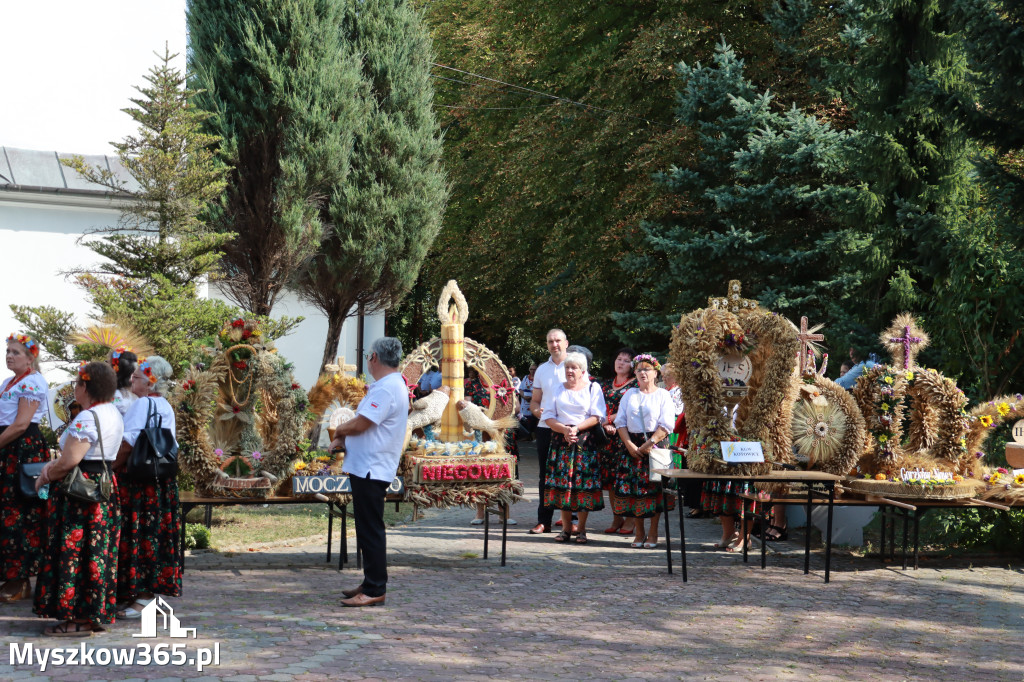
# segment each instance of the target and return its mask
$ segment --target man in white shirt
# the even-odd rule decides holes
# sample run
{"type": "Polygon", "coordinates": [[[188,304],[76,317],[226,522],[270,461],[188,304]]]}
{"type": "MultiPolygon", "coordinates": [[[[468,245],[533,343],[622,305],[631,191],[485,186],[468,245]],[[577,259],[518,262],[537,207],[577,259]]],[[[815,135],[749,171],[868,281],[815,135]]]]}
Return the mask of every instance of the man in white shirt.
{"type": "Polygon", "coordinates": [[[353,501],[355,526],[363,560],[364,580],[357,588],[342,591],[346,598],[340,602],[345,607],[373,606],[384,603],[387,583],[386,536],[383,514],[387,488],[394,479],[400,460],[406,430],[409,408],[408,390],[398,367],[402,354],[401,341],[392,337],[383,337],[374,341],[367,359],[368,370],[374,380],[358,407],[354,418],[337,427],[331,449],[344,446],[346,450],[342,472],[350,476],[353,501]]]}
{"type": "MultiPolygon", "coordinates": [[[[567,352],[568,342],[564,331],[556,328],[549,331],[546,338],[547,346],[550,356],[549,360],[538,367],[534,377],[533,388],[530,405],[530,413],[539,420],[545,409],[550,407],[549,403],[554,394],[556,385],[565,382],[564,360],[567,352]]],[[[539,478],[539,487],[538,524],[528,532],[537,534],[550,532],[553,518],[553,509],[544,505],[546,471],[551,439],[551,430],[544,422],[539,421],[535,434],[540,469],[539,478]]]]}

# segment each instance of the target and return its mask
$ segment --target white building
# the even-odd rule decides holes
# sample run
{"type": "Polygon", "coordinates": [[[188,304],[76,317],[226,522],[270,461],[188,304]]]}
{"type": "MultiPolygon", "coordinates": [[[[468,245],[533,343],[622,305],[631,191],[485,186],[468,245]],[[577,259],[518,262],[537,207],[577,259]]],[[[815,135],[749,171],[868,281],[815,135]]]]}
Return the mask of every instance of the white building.
{"type": "MultiPolygon", "coordinates": [[[[59,159],[67,154],[0,147],[0,260],[3,273],[0,285],[0,331],[3,337],[20,330],[9,305],[50,306],[72,312],[83,327],[91,321],[92,310],[82,291],[62,274],[66,270],[94,266],[99,257],[78,241],[82,236],[97,229],[115,225],[119,216],[117,201],[101,187],[89,183],[71,169],[63,166],[59,159]]],[[[327,318],[289,292],[282,297],[273,311],[274,316],[301,316],[306,318],[293,333],[277,342],[281,354],[295,364],[295,378],[307,389],[315,381],[327,332],[327,318]]],[[[367,349],[374,339],[384,334],[384,315],[379,313],[364,317],[362,342],[358,337],[359,319],[351,317],[344,324],[337,354],[345,356],[347,362],[357,365],[361,349],[367,349]]],[[[116,157],[88,156],[87,163],[106,166],[115,172],[124,173],[116,157]]],[[[48,368],[47,377],[52,381],[67,378],[63,372],[48,368]]],[[[216,290],[211,295],[223,298],[216,290]]]]}

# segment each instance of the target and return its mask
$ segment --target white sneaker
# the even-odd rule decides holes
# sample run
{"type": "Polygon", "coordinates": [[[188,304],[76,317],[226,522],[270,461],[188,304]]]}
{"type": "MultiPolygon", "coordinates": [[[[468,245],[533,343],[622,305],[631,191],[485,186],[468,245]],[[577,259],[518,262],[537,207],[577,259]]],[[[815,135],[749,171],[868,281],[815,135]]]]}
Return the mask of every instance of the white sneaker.
{"type": "Polygon", "coordinates": [[[517,525],[517,521],[514,519],[511,518],[507,519],[507,525],[512,526],[513,526],[517,525]]]}
{"type": "Polygon", "coordinates": [[[484,519],[480,518],[475,518],[469,523],[472,525],[476,526],[481,525],[484,523],[484,519]]]}

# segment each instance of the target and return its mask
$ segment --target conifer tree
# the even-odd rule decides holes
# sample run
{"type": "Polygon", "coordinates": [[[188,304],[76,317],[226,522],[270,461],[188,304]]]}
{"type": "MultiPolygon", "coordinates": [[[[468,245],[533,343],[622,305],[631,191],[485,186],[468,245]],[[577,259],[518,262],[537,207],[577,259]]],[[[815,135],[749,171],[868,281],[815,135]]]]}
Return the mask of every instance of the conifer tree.
{"type": "Polygon", "coordinates": [[[390,308],[406,294],[414,284],[423,261],[440,228],[447,192],[441,164],[441,137],[433,111],[433,88],[430,78],[431,40],[421,14],[408,0],[368,0],[348,6],[343,33],[361,59],[360,95],[366,112],[357,123],[349,177],[331,192],[328,228],[321,246],[301,278],[300,295],[327,315],[329,327],[321,364],[333,360],[344,319],[358,309],[364,312],[390,308]]]}
{"type": "MultiPolygon", "coordinates": [[[[212,148],[218,140],[199,128],[210,115],[195,105],[196,93],[184,87],[185,79],[171,64],[174,57],[166,49],[159,65],[151,69],[132,106],[123,110],[139,124],[138,133],[114,145],[130,180],[116,176],[106,168],[88,166],[80,156],[65,162],[87,178],[123,196],[119,225],[98,232],[102,237],[86,242],[90,249],[107,259],[91,271],[77,273],[76,280],[96,308],[96,319],[129,324],[146,338],[174,366],[189,362],[201,339],[215,333],[235,310],[221,301],[198,298],[197,281],[214,274],[222,246],[234,236],[213,230],[203,219],[207,206],[223,192],[226,168],[215,159],[212,148]]],[[[10,306],[24,329],[40,340],[50,360],[67,363],[89,358],[90,349],[71,345],[68,338],[78,325],[73,314],[48,306],[36,307],[10,306]]]]}
{"type": "Polygon", "coordinates": [[[724,294],[728,280],[738,278],[744,282],[743,296],[758,298],[765,307],[794,317],[813,309],[817,322],[828,322],[833,333],[848,331],[855,326],[845,301],[851,280],[836,257],[848,236],[841,222],[835,220],[856,197],[843,156],[851,136],[794,108],[778,112],[768,91],[758,92],[744,74],[744,63],[723,41],[709,66],[680,64],[677,68],[681,85],[677,97],[677,121],[696,137],[683,143],[699,150],[685,167],[674,167],[656,176],[672,198],[670,210],[662,221],[644,223],[632,253],[624,257],[621,265],[650,292],[637,311],[612,314],[622,339],[638,345],[664,345],[679,312],[705,306],[708,294],[724,294]]]}
{"type": "Polygon", "coordinates": [[[189,0],[186,13],[190,39],[189,68],[196,87],[204,90],[197,100],[216,115],[206,123],[209,131],[223,138],[221,152],[233,167],[224,196],[213,216],[214,223],[238,236],[226,246],[223,262],[228,297],[252,313],[268,315],[281,293],[314,254],[324,234],[329,198],[346,182],[356,123],[365,115],[364,99],[358,96],[359,80],[358,62],[343,31],[344,0],[189,0]]]}
{"type": "Polygon", "coordinates": [[[845,95],[860,134],[851,155],[851,165],[868,190],[860,204],[862,233],[868,245],[853,258],[865,276],[859,299],[877,312],[871,326],[880,326],[894,313],[906,308],[924,311],[935,286],[947,274],[949,235],[964,223],[976,189],[970,178],[970,148],[961,123],[946,114],[945,98],[950,94],[970,97],[963,40],[945,0],[886,0],[864,6],[860,25],[846,34],[858,46],[852,64],[837,68],[834,81],[845,84],[845,95]]]}

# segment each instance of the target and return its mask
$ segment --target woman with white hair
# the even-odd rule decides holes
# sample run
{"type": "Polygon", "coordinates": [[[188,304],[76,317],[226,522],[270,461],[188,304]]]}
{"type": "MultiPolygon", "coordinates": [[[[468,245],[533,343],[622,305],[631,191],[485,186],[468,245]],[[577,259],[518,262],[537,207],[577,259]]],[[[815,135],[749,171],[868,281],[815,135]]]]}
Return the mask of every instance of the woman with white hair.
{"type": "Polygon", "coordinates": [[[551,447],[546,475],[545,506],[561,509],[562,531],[554,540],[564,543],[571,539],[572,513],[577,512],[579,518],[577,544],[587,543],[586,522],[590,511],[603,509],[603,500],[598,453],[592,443],[588,429],[603,423],[606,411],[603,393],[587,376],[587,360],[581,352],[566,353],[564,364],[566,381],[556,387],[553,398],[540,417],[552,430],[551,447]]]}
{"type": "Polygon", "coordinates": [[[46,505],[36,497],[26,497],[19,492],[19,464],[44,462],[49,459],[49,452],[39,425],[47,411],[48,385],[40,373],[38,343],[26,334],[13,334],[7,339],[6,366],[14,374],[0,383],[0,515],[4,521],[0,525],[0,579],[6,581],[0,588],[0,602],[11,602],[31,597],[29,577],[38,574],[46,541],[46,505]]]}
{"type": "Polygon", "coordinates": [[[134,480],[126,476],[125,465],[136,442],[150,418],[176,436],[175,413],[165,397],[171,387],[172,367],[161,356],[150,356],[139,362],[131,377],[132,390],[137,399],[125,413],[123,438],[114,468],[119,477],[122,518],[118,557],[117,591],[118,603],[126,606],[118,614],[119,618],[140,619],[143,608],[158,594],[177,597],[181,595],[181,571],[176,548],[181,524],[177,481],[175,476],[150,480],[134,480]]]}

